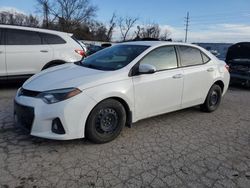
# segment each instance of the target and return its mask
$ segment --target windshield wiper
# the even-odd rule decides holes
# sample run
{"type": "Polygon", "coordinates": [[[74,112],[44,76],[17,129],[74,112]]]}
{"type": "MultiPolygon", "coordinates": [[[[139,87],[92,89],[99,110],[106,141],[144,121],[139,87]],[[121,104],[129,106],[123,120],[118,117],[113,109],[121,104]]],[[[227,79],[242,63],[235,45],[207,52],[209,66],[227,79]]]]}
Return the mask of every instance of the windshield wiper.
{"type": "Polygon", "coordinates": [[[97,67],[91,64],[86,64],[82,63],[82,66],[85,67],[95,69],[99,69],[97,67]]]}
{"type": "Polygon", "coordinates": [[[75,64],[80,66],[92,69],[100,70],[105,71],[112,71],[117,69],[114,68],[110,68],[106,67],[98,66],[91,64],[80,62],[76,62],[75,64]]]}

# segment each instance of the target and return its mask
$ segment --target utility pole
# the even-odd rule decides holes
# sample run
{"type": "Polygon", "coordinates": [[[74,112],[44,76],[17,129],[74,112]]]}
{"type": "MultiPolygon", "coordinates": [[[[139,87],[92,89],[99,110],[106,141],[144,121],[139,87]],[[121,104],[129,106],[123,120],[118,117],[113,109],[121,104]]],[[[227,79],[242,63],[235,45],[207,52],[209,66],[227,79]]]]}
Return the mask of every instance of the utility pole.
{"type": "Polygon", "coordinates": [[[187,17],[185,17],[185,23],[186,21],[185,28],[186,26],[185,33],[185,44],[187,42],[188,36],[188,29],[190,20],[189,13],[188,11],[187,13],[187,17]]]}

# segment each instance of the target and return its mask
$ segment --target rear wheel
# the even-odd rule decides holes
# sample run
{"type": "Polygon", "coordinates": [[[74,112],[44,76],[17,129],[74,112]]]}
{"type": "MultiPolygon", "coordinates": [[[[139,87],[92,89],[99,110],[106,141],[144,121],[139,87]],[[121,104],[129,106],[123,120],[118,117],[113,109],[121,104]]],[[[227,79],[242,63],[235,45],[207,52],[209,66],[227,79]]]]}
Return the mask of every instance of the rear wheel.
{"type": "Polygon", "coordinates": [[[86,128],[86,135],[89,140],[95,143],[103,143],[108,142],[114,139],[119,135],[123,128],[126,122],[126,112],[122,104],[119,102],[113,99],[108,99],[100,103],[93,109],[88,118],[86,128]]]}
{"type": "Polygon", "coordinates": [[[219,106],[221,101],[222,95],[222,91],[221,87],[215,84],[215,85],[212,86],[209,91],[205,101],[201,106],[201,110],[207,112],[212,112],[216,110],[219,106]]]}

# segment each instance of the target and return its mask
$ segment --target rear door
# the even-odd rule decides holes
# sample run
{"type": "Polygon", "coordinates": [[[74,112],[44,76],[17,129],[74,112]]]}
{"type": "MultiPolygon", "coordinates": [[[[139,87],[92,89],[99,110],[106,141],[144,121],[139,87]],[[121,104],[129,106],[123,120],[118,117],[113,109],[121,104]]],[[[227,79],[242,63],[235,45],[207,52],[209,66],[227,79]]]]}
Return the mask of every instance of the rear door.
{"type": "Polygon", "coordinates": [[[7,29],[6,36],[6,60],[7,70],[8,76],[17,75],[29,75],[34,74],[38,72],[42,69],[44,65],[51,61],[53,56],[53,52],[49,45],[42,43],[42,39],[38,33],[33,31],[22,30],[16,29],[7,29]]]}
{"type": "Polygon", "coordinates": [[[182,108],[188,107],[196,105],[203,103],[211,86],[212,86],[214,80],[216,69],[216,64],[213,63],[208,56],[207,56],[197,48],[192,47],[188,46],[178,46],[178,49],[180,58],[181,66],[183,71],[184,77],[184,84],[182,100],[182,108]]]}
{"type": "Polygon", "coordinates": [[[0,76],[7,76],[6,69],[5,54],[5,49],[4,40],[4,36],[3,29],[0,28],[0,76]]]}

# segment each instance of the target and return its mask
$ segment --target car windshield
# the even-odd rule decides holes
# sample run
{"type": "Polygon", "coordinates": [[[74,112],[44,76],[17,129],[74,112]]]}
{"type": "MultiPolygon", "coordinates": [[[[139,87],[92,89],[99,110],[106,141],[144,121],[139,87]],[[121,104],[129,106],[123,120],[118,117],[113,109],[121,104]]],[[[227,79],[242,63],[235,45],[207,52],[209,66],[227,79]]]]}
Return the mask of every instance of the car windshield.
{"type": "Polygon", "coordinates": [[[115,46],[102,50],[93,55],[88,57],[81,62],[80,65],[86,67],[94,69],[102,70],[107,71],[117,70],[122,68],[129,64],[132,61],[150,46],[136,45],[115,45],[115,46]]]}

